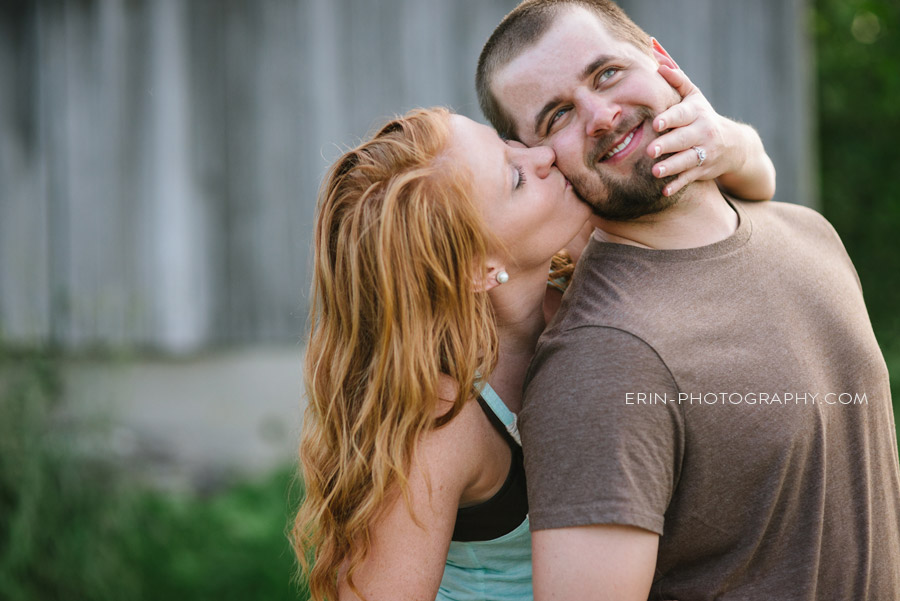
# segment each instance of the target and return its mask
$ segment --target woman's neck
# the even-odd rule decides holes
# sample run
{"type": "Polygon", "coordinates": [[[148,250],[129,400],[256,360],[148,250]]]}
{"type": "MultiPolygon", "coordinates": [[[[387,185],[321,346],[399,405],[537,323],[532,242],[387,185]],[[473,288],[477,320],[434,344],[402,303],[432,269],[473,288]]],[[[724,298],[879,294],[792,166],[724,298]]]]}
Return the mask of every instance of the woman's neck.
{"type": "Polygon", "coordinates": [[[547,269],[531,274],[519,273],[506,284],[491,289],[491,300],[497,320],[500,346],[498,363],[490,379],[490,384],[511,410],[517,413],[521,407],[525,376],[538,339],[545,326],[543,308],[543,301],[546,288],[547,269]]]}

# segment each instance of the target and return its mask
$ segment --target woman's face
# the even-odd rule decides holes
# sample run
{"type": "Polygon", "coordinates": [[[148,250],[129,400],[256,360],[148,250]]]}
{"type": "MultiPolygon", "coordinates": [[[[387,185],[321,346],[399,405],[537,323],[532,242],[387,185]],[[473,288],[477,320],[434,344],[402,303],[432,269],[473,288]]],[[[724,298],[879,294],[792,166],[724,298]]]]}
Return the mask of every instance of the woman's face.
{"type": "Polygon", "coordinates": [[[590,207],[578,199],[571,185],[555,166],[555,153],[548,147],[529,148],[517,142],[504,142],[493,129],[462,116],[452,115],[450,154],[469,168],[474,178],[475,201],[481,209],[486,225],[505,247],[506,254],[498,259],[509,262],[505,267],[510,273],[535,268],[545,269],[550,258],[578,234],[591,214],[590,207]]]}

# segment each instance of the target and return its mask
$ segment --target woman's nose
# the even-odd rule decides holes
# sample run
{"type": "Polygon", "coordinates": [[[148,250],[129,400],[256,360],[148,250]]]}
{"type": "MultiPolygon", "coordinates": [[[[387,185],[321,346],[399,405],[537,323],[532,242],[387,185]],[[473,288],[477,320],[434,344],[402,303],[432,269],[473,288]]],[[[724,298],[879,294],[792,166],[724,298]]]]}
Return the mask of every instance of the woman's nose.
{"type": "Polygon", "coordinates": [[[543,178],[547,177],[551,172],[556,160],[556,155],[554,150],[548,146],[538,146],[530,149],[535,172],[538,177],[543,178]]]}

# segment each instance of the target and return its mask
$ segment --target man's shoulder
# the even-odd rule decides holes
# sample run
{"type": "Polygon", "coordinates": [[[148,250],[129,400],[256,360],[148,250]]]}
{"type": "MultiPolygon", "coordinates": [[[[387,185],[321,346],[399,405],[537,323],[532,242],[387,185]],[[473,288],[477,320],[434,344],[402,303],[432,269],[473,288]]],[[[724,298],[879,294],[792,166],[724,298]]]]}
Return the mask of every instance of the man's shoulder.
{"type": "Polygon", "coordinates": [[[544,332],[539,340],[539,347],[546,347],[571,346],[577,344],[595,346],[605,350],[625,346],[652,347],[635,329],[625,324],[617,324],[600,321],[587,321],[574,318],[568,320],[565,316],[558,321],[554,321],[544,332]]]}
{"type": "Polygon", "coordinates": [[[642,313],[640,306],[654,306],[658,304],[653,289],[657,281],[657,274],[654,265],[628,252],[630,248],[615,244],[608,244],[592,239],[581,258],[555,317],[547,327],[547,332],[579,332],[589,336],[591,331],[601,329],[613,337],[618,332],[633,333],[634,315],[642,313]]]}
{"type": "Polygon", "coordinates": [[[787,226],[813,226],[833,231],[833,227],[823,215],[815,209],[799,204],[781,201],[768,201],[762,202],[754,201],[732,200],[733,203],[745,211],[755,223],[761,220],[779,222],[787,226]]]}
{"type": "Polygon", "coordinates": [[[569,327],[564,322],[553,324],[540,338],[534,354],[526,380],[530,381],[536,373],[542,371],[554,381],[562,376],[580,379],[586,377],[621,379],[631,373],[647,375],[652,374],[661,375],[667,383],[672,379],[669,369],[652,342],[635,330],[606,324],[590,323],[569,327]]]}
{"type": "Polygon", "coordinates": [[[577,348],[581,352],[589,351],[602,354],[614,353],[622,346],[649,346],[632,320],[634,307],[630,310],[615,299],[607,298],[600,283],[601,292],[591,289],[574,289],[569,292],[563,306],[540,337],[536,353],[557,352],[564,348],[577,348]]]}
{"type": "Polygon", "coordinates": [[[754,234],[757,238],[762,237],[770,241],[779,240],[774,248],[780,248],[786,243],[791,251],[801,247],[810,252],[823,252],[845,259],[846,251],[838,233],[829,221],[820,213],[812,208],[797,204],[776,201],[758,202],[736,201],[749,217],[753,225],[754,234]]]}

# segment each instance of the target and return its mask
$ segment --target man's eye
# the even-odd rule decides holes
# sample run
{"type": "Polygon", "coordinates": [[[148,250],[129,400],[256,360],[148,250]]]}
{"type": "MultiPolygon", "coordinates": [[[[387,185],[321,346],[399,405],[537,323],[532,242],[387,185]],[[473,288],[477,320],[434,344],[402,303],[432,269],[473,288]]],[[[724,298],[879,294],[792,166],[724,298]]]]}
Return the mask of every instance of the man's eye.
{"type": "Polygon", "coordinates": [[[619,71],[619,69],[614,67],[610,67],[601,72],[598,77],[597,82],[599,84],[605,82],[619,71]]]}
{"type": "Polygon", "coordinates": [[[563,108],[556,111],[550,118],[548,122],[547,127],[548,132],[559,119],[567,113],[571,109],[567,108],[563,108]]]}

